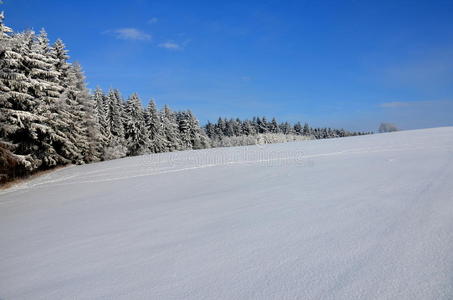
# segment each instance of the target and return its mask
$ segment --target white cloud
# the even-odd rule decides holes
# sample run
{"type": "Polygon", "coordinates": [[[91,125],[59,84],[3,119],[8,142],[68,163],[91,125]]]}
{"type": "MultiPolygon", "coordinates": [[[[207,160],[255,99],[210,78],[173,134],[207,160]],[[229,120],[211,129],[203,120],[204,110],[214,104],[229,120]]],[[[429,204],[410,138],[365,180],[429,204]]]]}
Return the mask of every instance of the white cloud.
{"type": "Polygon", "coordinates": [[[151,35],[144,32],[135,28],[119,28],[121,29],[109,30],[104,33],[113,34],[117,39],[130,40],[142,40],[142,41],[151,39],[151,35]]]}
{"type": "Polygon", "coordinates": [[[179,44],[174,42],[166,42],[158,45],[159,47],[164,48],[170,50],[182,50],[183,48],[184,47],[179,44]]]}
{"type": "Polygon", "coordinates": [[[154,17],[148,20],[148,24],[154,24],[158,22],[158,18],[154,17]]]}

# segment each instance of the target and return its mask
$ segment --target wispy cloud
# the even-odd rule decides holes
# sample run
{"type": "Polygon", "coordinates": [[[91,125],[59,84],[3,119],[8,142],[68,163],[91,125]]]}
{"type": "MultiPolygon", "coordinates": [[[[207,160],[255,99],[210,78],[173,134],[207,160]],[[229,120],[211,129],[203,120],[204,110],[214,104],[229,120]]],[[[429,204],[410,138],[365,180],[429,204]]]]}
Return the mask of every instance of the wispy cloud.
{"type": "Polygon", "coordinates": [[[158,18],[154,17],[150,18],[152,19],[149,19],[147,23],[150,24],[154,24],[158,22],[159,21],[158,18]]]}
{"type": "Polygon", "coordinates": [[[190,42],[190,39],[188,39],[180,43],[172,41],[168,41],[164,43],[160,43],[158,46],[165,49],[176,51],[184,50],[190,42]]]}
{"type": "Polygon", "coordinates": [[[149,40],[153,37],[151,35],[144,32],[138,29],[134,28],[120,28],[118,29],[105,31],[104,33],[113,35],[115,38],[125,40],[137,40],[144,41],[149,40]]]}
{"type": "Polygon", "coordinates": [[[162,48],[164,48],[170,50],[182,50],[184,46],[174,42],[163,42],[165,43],[160,43],[158,46],[162,48]]]}
{"type": "Polygon", "coordinates": [[[380,103],[379,106],[383,108],[391,108],[404,107],[409,106],[413,103],[409,102],[402,102],[396,101],[394,102],[388,102],[380,103]]]}
{"type": "Polygon", "coordinates": [[[429,100],[425,101],[402,101],[384,102],[379,104],[379,107],[386,108],[394,108],[411,107],[425,105],[430,105],[443,104],[451,102],[453,102],[449,100],[429,100]]]}

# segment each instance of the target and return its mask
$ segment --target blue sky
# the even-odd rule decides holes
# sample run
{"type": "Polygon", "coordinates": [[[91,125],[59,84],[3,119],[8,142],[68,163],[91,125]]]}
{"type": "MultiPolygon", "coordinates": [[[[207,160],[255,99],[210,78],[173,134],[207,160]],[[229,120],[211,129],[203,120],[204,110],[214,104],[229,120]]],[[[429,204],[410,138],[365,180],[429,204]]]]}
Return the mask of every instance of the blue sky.
{"type": "Polygon", "coordinates": [[[382,121],[395,123],[405,129],[453,125],[453,1],[170,1],[151,1],[139,0],[117,1],[5,0],[2,8],[6,16],[5,22],[16,30],[46,28],[51,39],[62,38],[70,50],[71,60],[80,62],[84,68],[90,89],[98,85],[105,89],[112,87],[120,89],[125,98],[132,92],[138,92],[145,106],[152,96],[159,105],[168,104],[175,109],[192,109],[202,122],[216,120],[218,116],[248,118],[255,115],[274,116],[283,121],[306,121],[315,126],[342,127],[355,130],[375,130],[382,121]]]}

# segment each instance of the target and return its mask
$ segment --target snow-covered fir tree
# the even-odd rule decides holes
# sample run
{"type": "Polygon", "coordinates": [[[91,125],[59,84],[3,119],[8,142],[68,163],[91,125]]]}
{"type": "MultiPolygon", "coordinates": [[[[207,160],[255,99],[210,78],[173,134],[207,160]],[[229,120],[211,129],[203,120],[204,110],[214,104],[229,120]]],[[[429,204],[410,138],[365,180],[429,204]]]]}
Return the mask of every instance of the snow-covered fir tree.
{"type": "Polygon", "coordinates": [[[207,137],[204,132],[200,127],[198,121],[190,110],[179,112],[176,115],[176,121],[177,119],[180,135],[179,135],[182,147],[182,149],[198,149],[209,148],[209,142],[207,137]]]}
{"type": "Polygon", "coordinates": [[[26,62],[29,69],[33,85],[31,90],[33,95],[38,99],[37,113],[45,118],[46,132],[40,134],[41,149],[41,153],[45,167],[68,163],[72,161],[75,153],[77,153],[77,146],[71,143],[68,132],[65,127],[66,122],[70,119],[64,117],[65,108],[61,96],[64,91],[64,82],[60,78],[60,70],[57,70],[60,58],[56,56],[49,44],[46,31],[42,29],[40,33],[36,38],[31,40],[31,50],[26,62]]]}
{"type": "Polygon", "coordinates": [[[72,101],[73,116],[75,116],[76,125],[74,128],[81,139],[77,141],[78,148],[81,150],[82,159],[79,163],[97,161],[101,159],[103,150],[102,143],[104,139],[101,133],[100,128],[95,109],[95,104],[86,86],[84,74],[81,67],[78,63],[71,64],[70,73],[70,83],[67,95],[69,101],[72,101]]]}
{"type": "Polygon", "coordinates": [[[125,138],[127,149],[127,155],[133,155],[131,156],[147,153],[149,148],[149,138],[148,133],[145,122],[145,117],[141,102],[137,94],[133,93],[127,101],[125,106],[124,117],[125,138]]]}
{"type": "Polygon", "coordinates": [[[123,108],[122,99],[119,91],[115,89],[111,89],[108,94],[106,104],[105,102],[106,119],[107,125],[109,132],[109,139],[107,148],[105,150],[105,159],[109,159],[118,158],[126,156],[127,148],[125,142],[124,134],[123,117],[123,108]]]}
{"type": "Polygon", "coordinates": [[[280,133],[280,131],[281,131],[279,126],[275,118],[272,118],[272,120],[270,124],[269,125],[269,131],[272,133],[280,133]]]}
{"type": "Polygon", "coordinates": [[[160,114],[161,120],[166,142],[166,151],[174,151],[181,150],[181,143],[178,126],[174,112],[166,105],[165,105],[160,114]]]}
{"type": "Polygon", "coordinates": [[[104,150],[108,145],[110,138],[110,131],[107,123],[107,119],[106,106],[107,98],[100,87],[97,87],[92,97],[93,104],[95,108],[96,117],[98,125],[100,136],[101,139],[97,142],[101,144],[102,149],[101,154],[101,159],[105,159],[104,150]]]}
{"type": "Polygon", "coordinates": [[[167,142],[163,125],[160,114],[153,99],[151,99],[149,103],[145,112],[145,124],[148,134],[149,140],[149,149],[151,153],[156,153],[165,152],[167,149],[167,142]]]}
{"type": "Polygon", "coordinates": [[[32,171],[40,167],[49,167],[63,161],[55,152],[50,142],[54,131],[46,123],[46,117],[42,114],[43,110],[41,102],[45,99],[46,93],[45,89],[50,86],[43,77],[39,79],[39,75],[44,75],[47,67],[44,57],[40,57],[41,53],[37,53],[38,57],[34,58],[32,51],[35,51],[35,34],[29,31],[24,33],[13,35],[10,39],[9,47],[1,55],[1,94],[0,106],[2,111],[1,116],[1,139],[9,143],[10,147],[14,147],[14,153],[18,163],[26,170],[32,171]]]}
{"type": "Polygon", "coordinates": [[[36,168],[36,166],[31,155],[31,150],[32,144],[28,140],[24,141],[22,137],[33,134],[31,129],[25,128],[41,119],[33,113],[33,109],[36,105],[32,96],[27,93],[28,88],[30,85],[29,81],[25,74],[25,70],[23,66],[25,43],[23,35],[12,35],[12,29],[4,24],[4,15],[1,11],[0,16],[0,125],[0,181],[5,180],[9,176],[20,176],[36,168]]]}
{"type": "Polygon", "coordinates": [[[53,122],[52,126],[59,135],[66,138],[55,144],[59,152],[73,163],[84,163],[88,159],[83,152],[87,152],[87,146],[84,151],[80,146],[80,142],[88,143],[87,134],[83,127],[84,125],[80,120],[85,118],[85,114],[80,103],[81,94],[86,96],[86,89],[83,81],[84,79],[83,74],[78,75],[77,72],[81,72],[77,66],[72,66],[68,61],[69,57],[68,52],[62,40],[58,39],[52,46],[50,50],[50,55],[52,56],[55,68],[58,73],[58,83],[60,86],[60,94],[59,98],[52,107],[53,117],[53,122]]]}

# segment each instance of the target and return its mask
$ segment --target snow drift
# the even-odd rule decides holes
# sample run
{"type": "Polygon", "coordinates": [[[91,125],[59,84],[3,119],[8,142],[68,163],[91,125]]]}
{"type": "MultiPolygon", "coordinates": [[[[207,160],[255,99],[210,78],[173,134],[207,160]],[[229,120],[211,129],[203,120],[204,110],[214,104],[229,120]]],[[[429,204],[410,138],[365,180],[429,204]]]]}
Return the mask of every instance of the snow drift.
{"type": "Polygon", "coordinates": [[[142,156],[62,169],[0,192],[0,299],[122,298],[127,299],[429,299],[451,299],[453,295],[453,127],[271,145],[203,150],[142,156]]]}

